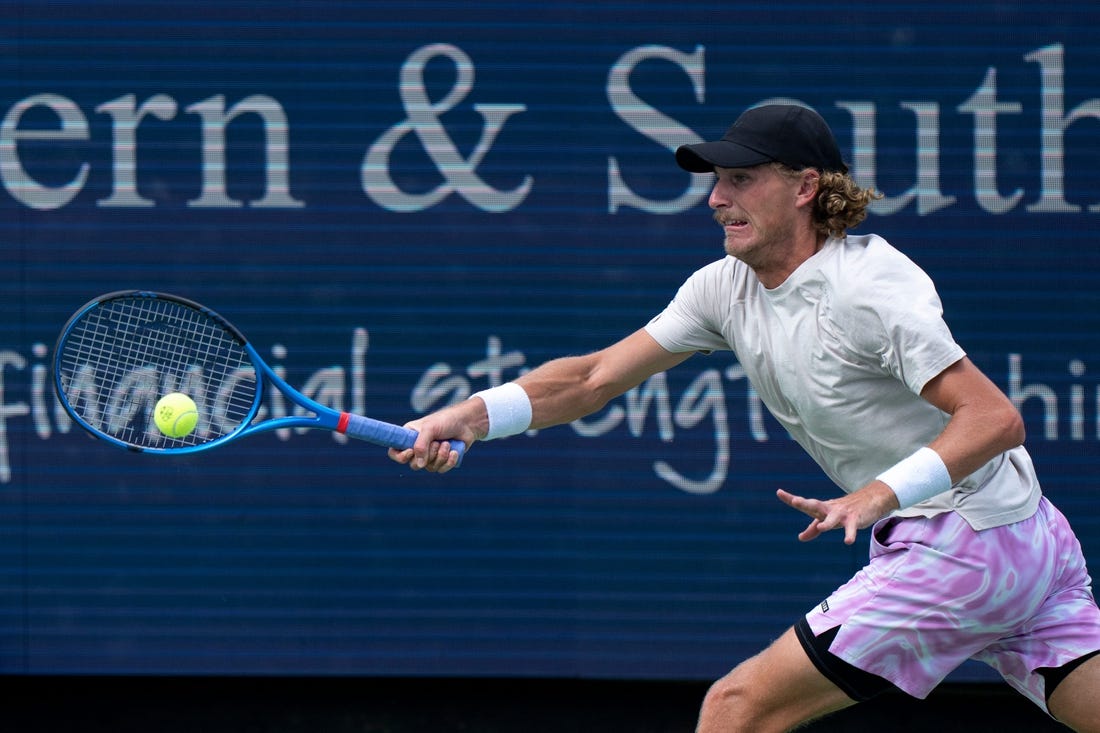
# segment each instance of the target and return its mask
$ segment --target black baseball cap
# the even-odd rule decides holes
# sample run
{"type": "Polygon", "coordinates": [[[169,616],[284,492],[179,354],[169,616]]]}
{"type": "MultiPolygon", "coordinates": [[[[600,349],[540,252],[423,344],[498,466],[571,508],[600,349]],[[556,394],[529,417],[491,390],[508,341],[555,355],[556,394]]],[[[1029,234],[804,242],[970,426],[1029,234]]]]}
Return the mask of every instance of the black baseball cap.
{"type": "Polygon", "coordinates": [[[793,104],[774,104],[755,107],[744,112],[719,141],[680,146],[675,153],[677,164],[685,170],[698,173],[713,172],[714,167],[731,168],[745,168],[776,161],[795,169],[816,168],[824,172],[832,171],[846,173],[848,169],[841,156],[836,140],[824,119],[811,108],[793,104]]]}

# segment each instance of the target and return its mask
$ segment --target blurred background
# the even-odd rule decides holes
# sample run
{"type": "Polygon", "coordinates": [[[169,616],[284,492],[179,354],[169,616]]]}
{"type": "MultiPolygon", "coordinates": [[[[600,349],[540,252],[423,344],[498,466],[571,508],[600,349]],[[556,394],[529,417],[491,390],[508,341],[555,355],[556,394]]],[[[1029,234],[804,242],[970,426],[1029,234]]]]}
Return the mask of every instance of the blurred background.
{"type": "MultiPolygon", "coordinates": [[[[443,477],[411,474],[379,451],[320,432],[265,434],[204,454],[168,459],[119,451],[84,436],[57,407],[50,378],[53,343],[70,313],[98,294],[128,287],[176,292],[220,311],[294,384],[324,403],[400,424],[561,355],[595,350],[645,324],[692,271],[721,256],[721,235],[705,207],[710,180],[675,167],[675,146],[718,137],[745,108],[790,99],[814,107],[830,122],[856,179],[885,193],[859,231],[882,234],[935,278],[957,340],[1022,409],[1044,490],[1070,518],[1094,567],[1100,560],[1100,517],[1095,470],[1100,434],[1100,242],[1100,51],[1095,3],[949,2],[348,2],[70,2],[8,1],[0,31],[0,239],[4,313],[0,329],[0,662],[17,729],[251,730],[690,731],[706,684],[769,642],[864,563],[868,546],[831,537],[800,545],[802,519],[774,499],[776,487],[817,496],[836,491],[762,409],[732,354],[697,356],[578,423],[475,447],[460,470],[443,477]]],[[[1005,720],[1002,731],[1052,727],[980,665],[965,665],[923,706],[892,697],[836,717],[816,730],[861,730],[885,714],[896,731],[1005,720]]]]}

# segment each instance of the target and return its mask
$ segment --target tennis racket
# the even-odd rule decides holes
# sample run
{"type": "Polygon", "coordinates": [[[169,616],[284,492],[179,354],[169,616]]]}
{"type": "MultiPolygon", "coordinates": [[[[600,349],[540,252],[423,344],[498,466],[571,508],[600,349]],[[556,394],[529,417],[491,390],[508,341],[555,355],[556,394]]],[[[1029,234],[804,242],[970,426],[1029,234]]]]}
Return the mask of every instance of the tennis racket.
{"type": "MultiPolygon", "coordinates": [[[[103,295],[82,306],[69,320],[59,336],[54,357],[54,385],[61,404],[76,423],[96,437],[121,448],[142,452],[180,454],[209,449],[248,435],[283,428],[320,428],[334,431],[381,446],[399,449],[412,448],[418,434],[414,430],[331,408],[314,401],[286,383],[263,360],[238,329],[214,311],[180,296],[132,289],[103,295]],[[153,418],[154,405],[162,395],[180,391],[195,400],[200,418],[194,430],[184,437],[168,437],[158,429],[153,418]],[[280,391],[285,397],[311,414],[265,418],[260,408],[268,385],[280,391]]],[[[462,455],[466,446],[454,440],[450,446],[462,455]]]]}

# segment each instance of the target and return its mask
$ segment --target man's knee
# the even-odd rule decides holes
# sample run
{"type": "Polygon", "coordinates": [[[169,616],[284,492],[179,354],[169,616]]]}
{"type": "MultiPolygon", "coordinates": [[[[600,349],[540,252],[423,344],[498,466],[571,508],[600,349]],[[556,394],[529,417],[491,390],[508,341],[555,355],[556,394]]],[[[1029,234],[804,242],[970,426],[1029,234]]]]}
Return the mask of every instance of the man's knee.
{"type": "Polygon", "coordinates": [[[708,733],[719,731],[723,733],[732,733],[736,731],[762,731],[771,730],[767,726],[767,707],[765,701],[753,684],[753,676],[745,667],[751,665],[751,659],[711,685],[704,697],[700,714],[700,724],[697,733],[708,733]]]}
{"type": "Polygon", "coordinates": [[[792,628],[766,650],[746,661],[712,685],[705,697],[700,716],[699,733],[717,733],[787,731],[801,724],[853,704],[853,700],[823,675],[811,662],[792,628]]]}

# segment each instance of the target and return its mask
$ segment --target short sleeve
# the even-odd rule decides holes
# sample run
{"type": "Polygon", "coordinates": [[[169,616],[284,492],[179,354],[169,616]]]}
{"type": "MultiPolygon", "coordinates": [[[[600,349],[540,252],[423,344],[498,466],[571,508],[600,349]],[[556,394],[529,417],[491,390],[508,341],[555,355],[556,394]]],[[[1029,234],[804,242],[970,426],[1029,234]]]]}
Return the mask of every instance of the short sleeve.
{"type": "Polygon", "coordinates": [[[880,265],[862,273],[863,287],[859,288],[851,309],[852,321],[845,328],[860,344],[861,350],[878,355],[882,367],[916,394],[920,394],[928,382],[964,356],[965,352],[955,341],[943,317],[942,302],[931,279],[915,263],[894,249],[893,256],[879,261],[880,265]]]}
{"type": "Polygon", "coordinates": [[[708,352],[732,349],[721,333],[721,319],[718,313],[723,301],[719,292],[720,286],[716,279],[721,276],[721,269],[713,265],[697,271],[680,287],[675,297],[664,310],[652,319],[644,329],[665,349],[674,353],[697,352],[708,352]]]}

